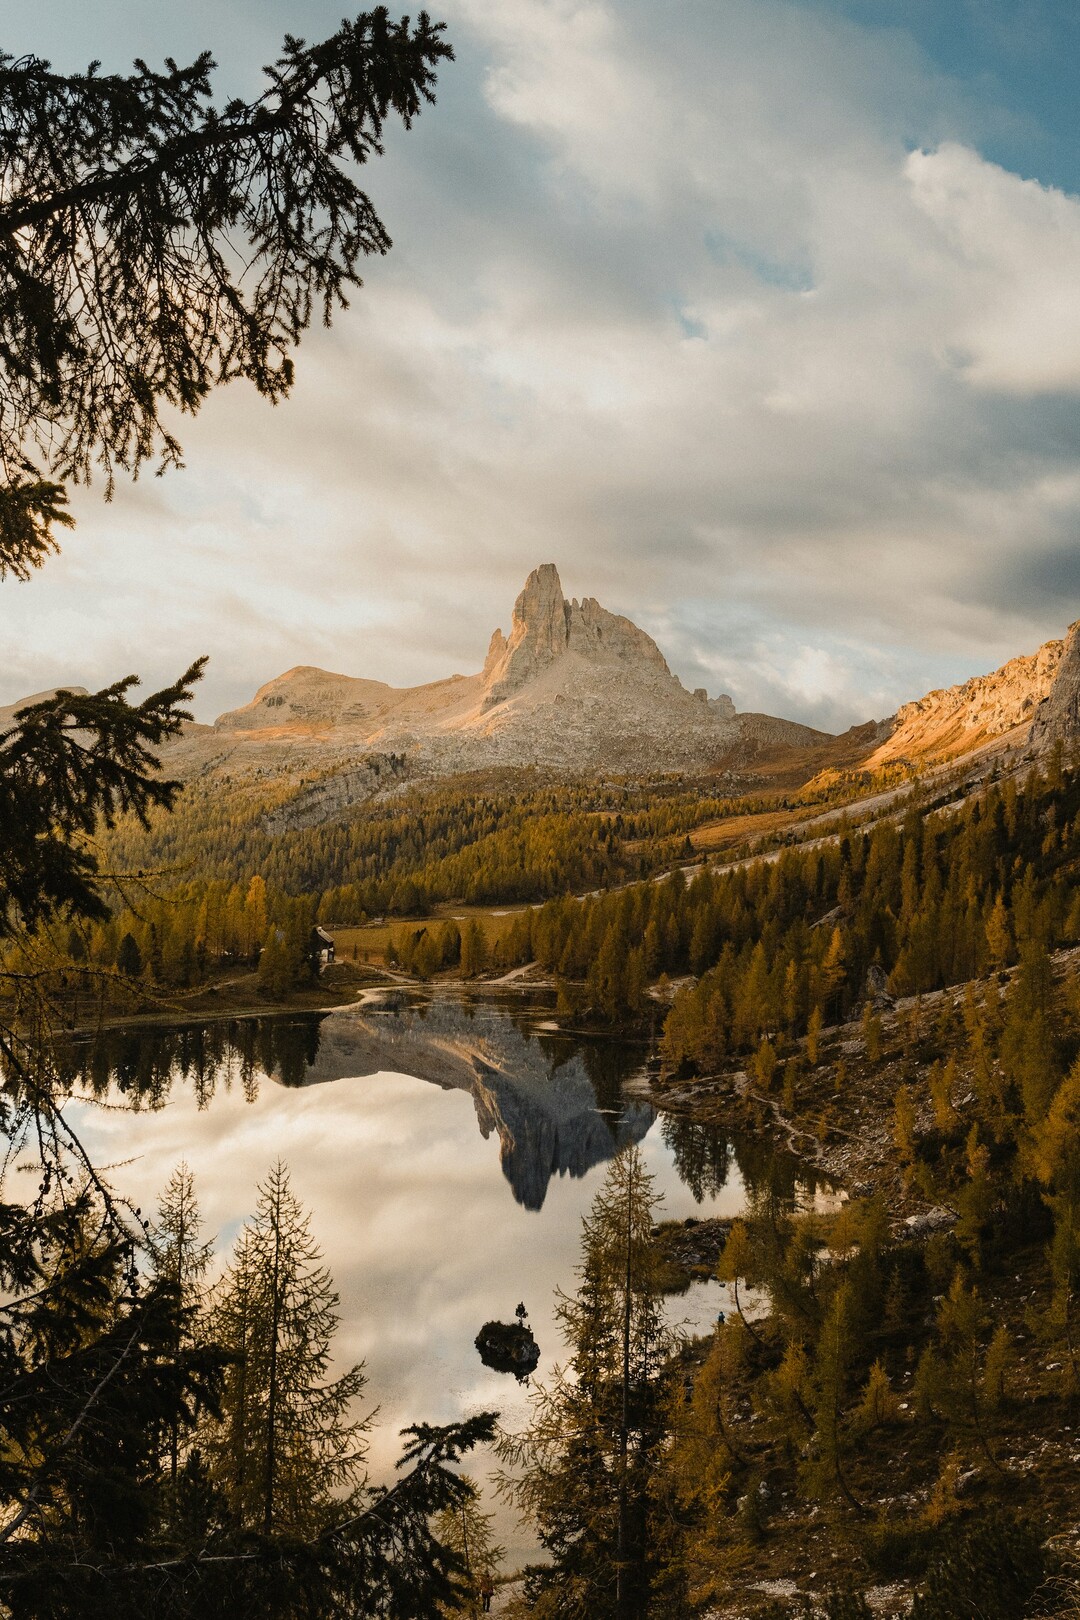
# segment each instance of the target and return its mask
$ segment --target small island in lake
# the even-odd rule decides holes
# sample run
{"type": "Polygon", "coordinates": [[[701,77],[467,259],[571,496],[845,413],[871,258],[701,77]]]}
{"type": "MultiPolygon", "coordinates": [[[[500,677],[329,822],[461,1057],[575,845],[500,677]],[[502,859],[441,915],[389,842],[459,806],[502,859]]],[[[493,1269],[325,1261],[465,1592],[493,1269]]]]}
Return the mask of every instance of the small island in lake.
{"type": "Polygon", "coordinates": [[[475,1340],[476,1347],[484,1364],[496,1371],[511,1373],[521,1382],[528,1378],[535,1370],[539,1362],[540,1350],[530,1327],[520,1320],[509,1324],[491,1320],[482,1326],[475,1340]]]}

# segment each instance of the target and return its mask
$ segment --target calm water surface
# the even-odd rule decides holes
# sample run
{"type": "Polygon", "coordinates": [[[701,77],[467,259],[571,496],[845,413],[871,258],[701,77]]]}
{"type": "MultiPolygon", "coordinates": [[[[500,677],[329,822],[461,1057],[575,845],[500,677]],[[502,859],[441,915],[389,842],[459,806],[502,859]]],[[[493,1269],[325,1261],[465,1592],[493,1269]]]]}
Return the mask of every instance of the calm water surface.
{"type": "MultiPolygon", "coordinates": [[[[541,1348],[540,1379],[563,1354],[552,1311],[555,1289],[572,1289],[581,1223],[614,1152],[637,1141],[662,1199],[661,1218],[737,1213],[754,1185],[769,1180],[788,1197],[797,1193],[793,1162],[760,1144],[734,1144],[717,1131],[662,1116],[621,1088],[645,1060],[644,1047],[561,1034],[542,1000],[491,1002],[386,998],[330,1014],[237,1019],[181,1028],[141,1027],[108,1032],[72,1054],[80,1089],[97,1100],[72,1104],[90,1156],[112,1168],[112,1181],[148,1211],[181,1159],[193,1169],[207,1232],[222,1257],[254,1206],[256,1185],[278,1157],[286,1162],[341,1295],[340,1362],[366,1361],[371,1405],[380,1408],[369,1455],[373,1474],[383,1475],[396,1455],[398,1429],[417,1418],[442,1423],[482,1408],[498,1408],[509,1425],[525,1417],[527,1392],[481,1365],[472,1340],[487,1318],[509,1319],[523,1299],[541,1348]]],[[[700,1330],[729,1302],[721,1285],[709,1282],[672,1302],[672,1320],[700,1330]]],[[[506,1524],[501,1529],[517,1553],[528,1549],[506,1524]]]]}

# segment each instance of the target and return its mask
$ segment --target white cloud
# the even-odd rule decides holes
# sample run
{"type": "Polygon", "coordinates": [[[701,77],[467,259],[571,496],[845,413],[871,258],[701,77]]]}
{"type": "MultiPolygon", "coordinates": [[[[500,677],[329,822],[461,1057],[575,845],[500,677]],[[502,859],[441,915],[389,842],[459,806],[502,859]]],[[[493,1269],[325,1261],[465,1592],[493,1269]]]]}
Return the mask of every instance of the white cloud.
{"type": "Polygon", "coordinates": [[[976,386],[1024,394],[1080,389],[1080,199],[1018,176],[982,159],[975,150],[948,142],[933,152],[913,151],[906,167],[915,202],[938,227],[949,270],[957,315],[955,328],[946,337],[949,350],[969,381],[976,386]]]}

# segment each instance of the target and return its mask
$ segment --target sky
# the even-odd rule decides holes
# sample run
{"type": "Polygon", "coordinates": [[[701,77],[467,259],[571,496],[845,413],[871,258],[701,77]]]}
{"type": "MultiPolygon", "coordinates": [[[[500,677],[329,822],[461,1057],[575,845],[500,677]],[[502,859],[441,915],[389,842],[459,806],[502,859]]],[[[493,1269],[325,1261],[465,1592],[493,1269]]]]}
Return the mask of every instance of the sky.
{"type": "MultiPolygon", "coordinates": [[[[76,494],[77,531],[32,582],[0,584],[0,704],[62,682],[94,686],[135,670],[152,686],[171,679],[198,653],[212,655],[196,713],[210,720],[295,663],[408,684],[477,669],[531,567],[554,560],[568,595],[590,595],[649,629],[686,685],[831,729],[890,713],[901,702],[1029,651],[1080,615],[1080,6],[1064,0],[451,0],[439,8],[457,55],[411,133],[395,128],[363,180],[395,243],[332,329],[304,341],[293,397],[274,410],[240,384],[218,392],[184,432],[185,470],[122,487],[107,505],[100,484],[76,494]]],[[[223,95],[251,92],[286,30],[313,40],[335,30],[342,0],[41,1],[35,8],[0,0],[0,46],[15,55],[35,51],[63,70],[214,51],[223,95]]]]}

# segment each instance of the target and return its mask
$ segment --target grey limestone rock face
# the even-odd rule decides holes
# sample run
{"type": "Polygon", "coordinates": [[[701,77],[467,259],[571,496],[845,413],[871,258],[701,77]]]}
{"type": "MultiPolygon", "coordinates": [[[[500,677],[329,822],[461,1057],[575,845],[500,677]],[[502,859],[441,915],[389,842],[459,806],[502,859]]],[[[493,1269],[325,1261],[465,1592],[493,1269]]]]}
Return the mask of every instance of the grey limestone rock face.
{"type": "Polygon", "coordinates": [[[395,793],[405,781],[490,769],[544,768],[577,775],[596,772],[678,772],[730,768],[766,749],[815,746],[829,739],[805,726],[765,716],[737,714],[730,697],[684,688],[650,634],[591,598],[566,600],[556,565],[548,562],[532,571],[515,604],[509,634],[495,630],[481,671],[406,688],[300,665],[261,687],[251,702],[208,726],[192,726],[163,753],[163,767],[185,780],[226,775],[235,780],[291,782],[297,791],[275,811],[275,826],[310,825],[344,815],[374,794],[395,793]],[[394,761],[390,771],[372,769],[373,760],[394,761]]]}
{"type": "Polygon", "coordinates": [[[908,1235],[915,1238],[923,1238],[938,1232],[949,1230],[957,1224],[957,1215],[950,1210],[940,1207],[933,1207],[906,1218],[903,1224],[908,1235]]]}
{"type": "Polygon", "coordinates": [[[895,998],[889,993],[887,975],[879,963],[873,963],[868,968],[866,978],[866,998],[875,1012],[894,1007],[895,998]]]}
{"type": "Polygon", "coordinates": [[[628,619],[608,612],[593,598],[566,600],[556,566],[549,562],[532,571],[514,606],[511,631],[507,639],[497,630],[492,639],[483,673],[488,687],[484,706],[491,708],[518,691],[569,652],[576,652],[593,661],[621,660],[640,663],[671,676],[666,661],[653,640],[628,619]]]}
{"type": "Polygon", "coordinates": [[[735,720],[737,711],[734,702],[727,693],[721,693],[714,699],[708,699],[709,705],[718,718],[725,722],[735,720]]]}
{"type": "Polygon", "coordinates": [[[648,1103],[621,1097],[616,1111],[599,1108],[596,1090],[582,1055],[568,1043],[540,1039],[497,1008],[478,1008],[466,1017],[454,1002],[434,1000],[421,1010],[411,1007],[340,1011],[322,1021],[318,1053],[306,1076],[306,1084],[326,1083],[345,1077],[395,1071],[471,1095],[480,1135],[498,1139],[500,1164],[517,1202],[530,1209],[542,1208],[551,1178],[564,1175],[579,1179],[628,1144],[642,1140],[656,1116],[648,1103]]]}
{"type": "Polygon", "coordinates": [[[1044,752],[1056,742],[1070,743],[1080,738],[1080,620],[1069,629],[1050,690],[1037,708],[1032,725],[1030,743],[1039,752],[1044,752]]]}

